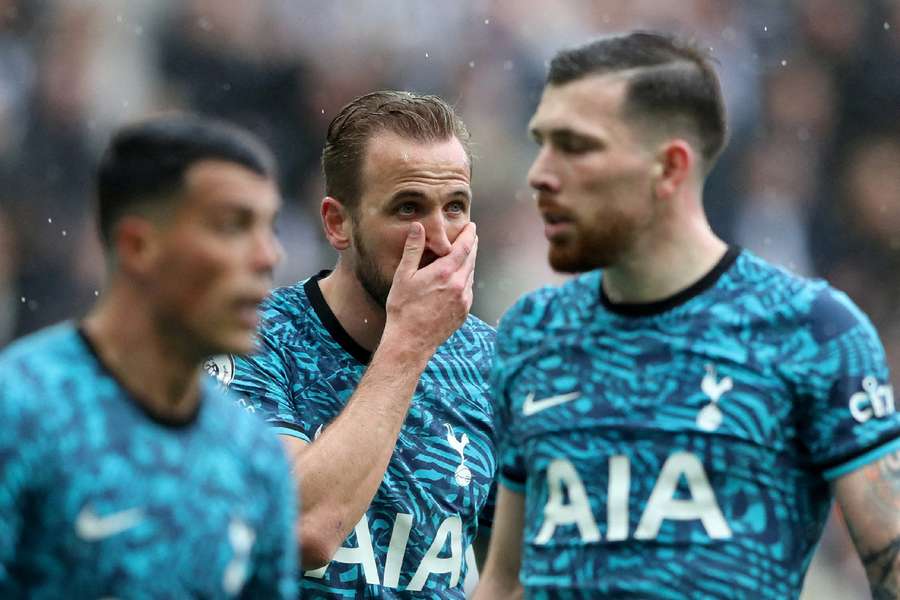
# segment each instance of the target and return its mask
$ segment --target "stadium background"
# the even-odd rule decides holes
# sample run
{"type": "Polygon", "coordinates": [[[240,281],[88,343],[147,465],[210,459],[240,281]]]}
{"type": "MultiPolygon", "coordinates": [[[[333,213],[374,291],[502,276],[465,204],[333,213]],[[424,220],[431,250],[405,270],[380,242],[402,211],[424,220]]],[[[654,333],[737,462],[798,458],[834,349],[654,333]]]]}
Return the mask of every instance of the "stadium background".
{"type": "MultiPolygon", "coordinates": [[[[0,0],[0,345],[56,320],[80,316],[102,289],[103,263],[91,220],[91,168],[112,127],[160,109],[191,109],[233,120],[256,131],[273,146],[280,159],[286,204],[279,228],[289,256],[277,273],[278,283],[289,283],[332,265],[335,257],[319,231],[317,207],[323,189],[317,159],[328,121],[353,96],[382,87],[440,94],[457,106],[472,132],[476,156],[473,211],[480,237],[475,313],[491,323],[523,292],[561,279],[545,266],[546,244],[524,176],[535,152],[524,127],[539,97],[546,61],[555,49],[588,39],[592,35],[641,27],[662,28],[694,37],[717,58],[730,115],[731,143],[707,185],[706,205],[715,229],[725,238],[806,275],[825,277],[848,293],[872,317],[887,347],[894,373],[900,372],[900,0],[570,0],[546,3],[535,0],[379,1],[221,0],[0,0]]],[[[859,564],[840,525],[828,529],[803,597],[818,599],[868,598],[859,564]]]]}

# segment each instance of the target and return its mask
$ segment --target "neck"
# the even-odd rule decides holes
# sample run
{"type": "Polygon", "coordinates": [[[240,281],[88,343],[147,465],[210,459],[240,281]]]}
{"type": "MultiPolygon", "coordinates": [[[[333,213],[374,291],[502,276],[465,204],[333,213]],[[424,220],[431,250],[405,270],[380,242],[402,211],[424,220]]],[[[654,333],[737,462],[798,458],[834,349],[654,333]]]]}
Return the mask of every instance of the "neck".
{"type": "Polygon", "coordinates": [[[137,290],[114,285],[82,322],[82,326],[104,364],[151,414],[164,420],[181,421],[194,414],[200,401],[201,356],[197,356],[188,349],[183,341],[165,334],[156,323],[149,308],[143,303],[137,290]]]}
{"type": "Polygon", "coordinates": [[[362,286],[350,267],[343,261],[339,261],[334,271],[319,282],[324,299],[345,331],[361,346],[367,350],[372,351],[378,346],[385,326],[386,316],[384,308],[377,304],[362,286]]]}
{"type": "Polygon", "coordinates": [[[603,288],[610,300],[619,303],[647,303],[664,299],[686,288],[701,278],[717,264],[727,250],[727,244],[717,237],[711,229],[701,207],[699,196],[672,211],[668,218],[661,219],[662,224],[641,237],[633,247],[614,265],[604,270],[603,288]]]}

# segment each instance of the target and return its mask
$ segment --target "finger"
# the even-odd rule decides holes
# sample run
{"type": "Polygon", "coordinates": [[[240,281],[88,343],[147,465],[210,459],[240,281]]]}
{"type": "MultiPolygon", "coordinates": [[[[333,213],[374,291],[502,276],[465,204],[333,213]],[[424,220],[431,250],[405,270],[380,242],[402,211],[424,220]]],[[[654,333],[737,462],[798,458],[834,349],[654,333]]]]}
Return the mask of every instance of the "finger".
{"type": "Polygon", "coordinates": [[[470,221],[457,237],[452,244],[450,253],[441,259],[447,262],[452,262],[454,272],[464,265],[468,257],[474,250],[477,245],[476,225],[470,221]]]}
{"type": "Polygon", "coordinates": [[[470,252],[466,256],[464,261],[459,270],[468,278],[474,277],[474,273],[478,249],[478,238],[476,237],[470,252]]]}
{"type": "Polygon", "coordinates": [[[423,225],[418,222],[412,222],[409,228],[401,259],[395,274],[395,279],[398,277],[410,278],[418,269],[425,246],[425,234],[423,225]]]}

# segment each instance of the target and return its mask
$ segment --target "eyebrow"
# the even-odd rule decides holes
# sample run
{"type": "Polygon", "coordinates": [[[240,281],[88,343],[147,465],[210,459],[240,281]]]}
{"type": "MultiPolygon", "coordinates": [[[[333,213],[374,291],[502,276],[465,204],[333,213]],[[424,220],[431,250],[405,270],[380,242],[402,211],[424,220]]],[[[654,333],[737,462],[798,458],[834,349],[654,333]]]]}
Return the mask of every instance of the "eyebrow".
{"type": "MultiPolygon", "coordinates": [[[[391,198],[392,202],[415,200],[427,200],[429,195],[417,190],[402,190],[398,192],[391,198]]],[[[448,195],[451,197],[470,200],[471,194],[466,190],[459,189],[451,191],[448,195]]]]}

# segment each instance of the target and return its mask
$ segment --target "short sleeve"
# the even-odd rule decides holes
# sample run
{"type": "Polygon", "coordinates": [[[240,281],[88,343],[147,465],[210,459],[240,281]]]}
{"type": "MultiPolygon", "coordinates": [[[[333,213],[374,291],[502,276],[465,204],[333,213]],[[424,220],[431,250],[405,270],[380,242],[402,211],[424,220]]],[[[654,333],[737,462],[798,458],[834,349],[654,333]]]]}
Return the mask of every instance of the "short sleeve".
{"type": "Polygon", "coordinates": [[[251,599],[255,598],[294,599],[298,597],[298,583],[299,579],[298,566],[299,539],[295,534],[297,496],[287,463],[279,445],[273,443],[271,451],[272,457],[267,463],[271,475],[268,487],[268,524],[254,548],[254,571],[242,593],[243,598],[251,599]]]}
{"type": "Polygon", "coordinates": [[[900,448],[900,415],[896,411],[893,390],[884,350],[877,333],[869,320],[845,294],[826,287],[812,302],[805,346],[797,349],[793,362],[804,365],[793,369],[802,404],[800,434],[816,468],[830,481],[900,448]]]}
{"type": "Polygon", "coordinates": [[[24,515],[26,496],[40,486],[35,479],[39,471],[36,466],[45,463],[46,436],[40,430],[41,420],[39,414],[30,408],[40,403],[27,401],[41,394],[38,390],[32,390],[31,396],[25,391],[21,370],[0,367],[0,418],[3,424],[3,433],[0,437],[0,589],[9,594],[17,588],[10,569],[15,559],[19,539],[25,526],[24,515]]]}
{"type": "Polygon", "coordinates": [[[295,408],[292,398],[292,382],[289,376],[289,363],[277,336],[264,326],[259,331],[256,351],[251,356],[234,356],[234,376],[229,385],[230,391],[239,396],[241,402],[248,411],[256,413],[272,425],[277,433],[298,438],[306,442],[311,442],[306,425],[295,408]]]}

